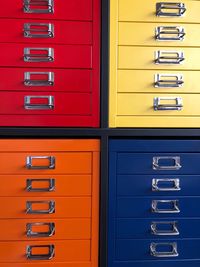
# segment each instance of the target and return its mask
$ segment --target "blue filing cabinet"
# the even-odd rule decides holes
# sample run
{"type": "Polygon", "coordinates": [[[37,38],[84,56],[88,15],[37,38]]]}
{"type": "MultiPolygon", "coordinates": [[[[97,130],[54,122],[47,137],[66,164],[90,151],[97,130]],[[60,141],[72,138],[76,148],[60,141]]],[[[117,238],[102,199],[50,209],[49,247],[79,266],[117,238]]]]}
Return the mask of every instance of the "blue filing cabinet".
{"type": "Polygon", "coordinates": [[[108,221],[108,267],[200,267],[200,141],[196,140],[150,140],[112,139],[109,144],[109,198],[108,221]]]}

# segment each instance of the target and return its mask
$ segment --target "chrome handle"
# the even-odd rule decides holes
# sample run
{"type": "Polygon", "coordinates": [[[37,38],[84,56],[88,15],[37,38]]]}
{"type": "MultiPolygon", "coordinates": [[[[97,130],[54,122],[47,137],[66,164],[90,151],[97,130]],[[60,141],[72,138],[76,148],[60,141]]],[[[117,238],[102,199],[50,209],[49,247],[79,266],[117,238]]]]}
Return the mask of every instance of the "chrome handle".
{"type": "Polygon", "coordinates": [[[54,25],[50,23],[25,23],[24,26],[24,37],[27,38],[53,38],[54,36],[54,25]]]}
{"type": "Polygon", "coordinates": [[[45,169],[55,169],[55,157],[53,156],[28,156],[26,159],[26,168],[29,169],[34,169],[38,170],[45,169]],[[47,159],[49,163],[48,165],[33,165],[33,161],[34,159],[45,160],[47,159]]]}
{"type": "Polygon", "coordinates": [[[162,236],[172,236],[179,235],[179,233],[177,223],[176,221],[168,222],[160,221],[162,222],[152,222],[151,225],[151,232],[153,235],[162,236]],[[160,230],[162,229],[159,230],[159,226],[168,226],[169,228],[169,230],[164,229],[160,230]]]}
{"type": "Polygon", "coordinates": [[[24,75],[24,85],[27,86],[53,86],[54,84],[54,72],[25,72],[24,75]],[[35,80],[34,78],[35,76],[35,80]]]}
{"type": "Polygon", "coordinates": [[[27,179],[26,182],[26,191],[31,192],[51,192],[55,191],[55,179],[27,179]],[[39,183],[48,183],[48,187],[44,188],[36,187],[33,186],[34,182],[39,183]]]}
{"type": "Polygon", "coordinates": [[[185,33],[184,29],[183,27],[173,26],[158,26],[160,27],[156,27],[155,34],[155,39],[158,41],[182,41],[184,39],[185,33]]]}
{"type": "Polygon", "coordinates": [[[160,51],[160,50],[155,52],[155,64],[177,65],[182,63],[185,59],[184,57],[184,53],[181,51],[160,51]]]}
{"type": "Polygon", "coordinates": [[[54,96],[25,96],[24,99],[24,108],[30,110],[47,110],[51,109],[50,110],[54,109],[54,96]],[[34,99],[39,100],[45,100],[46,103],[46,99],[48,103],[39,104],[37,103],[32,103],[32,100],[36,100],[34,99]]]}
{"type": "Polygon", "coordinates": [[[24,5],[24,13],[31,13],[42,14],[46,14],[50,13],[50,14],[54,13],[54,0],[25,0],[23,1],[24,5]]]}
{"type": "Polygon", "coordinates": [[[179,74],[155,74],[155,81],[154,86],[157,88],[180,88],[184,84],[183,75],[179,74]]]}
{"type": "Polygon", "coordinates": [[[155,213],[180,213],[180,210],[178,206],[179,202],[178,200],[152,200],[152,212],[155,213]],[[163,207],[165,208],[158,208],[158,206],[165,206],[167,204],[168,207],[170,204],[170,208],[166,207],[168,208],[163,207]]]}
{"type": "Polygon", "coordinates": [[[153,161],[152,166],[153,164],[153,170],[178,170],[182,168],[181,164],[181,160],[179,156],[159,156],[157,157],[153,157],[153,161]],[[163,160],[169,160],[173,162],[173,165],[167,165],[167,166],[159,164],[161,163],[159,162],[163,160]]]}
{"type": "Polygon", "coordinates": [[[55,201],[27,201],[26,204],[26,213],[29,214],[51,214],[55,213],[55,201]],[[48,205],[48,209],[44,209],[38,210],[40,209],[34,209],[33,205],[40,205],[38,204],[48,205]]]}
{"type": "Polygon", "coordinates": [[[184,3],[168,2],[159,2],[157,3],[156,4],[156,16],[163,17],[182,17],[186,11],[186,8],[184,3]]]}
{"type": "Polygon", "coordinates": [[[180,180],[178,179],[153,179],[152,182],[152,191],[179,191],[181,190],[180,185],[180,180]],[[158,186],[163,183],[165,184],[166,182],[172,184],[172,187],[164,187],[158,186]]]}
{"type": "Polygon", "coordinates": [[[27,62],[53,62],[54,60],[54,49],[52,48],[24,48],[24,61],[27,62]]]}
{"type": "Polygon", "coordinates": [[[54,245],[34,245],[36,246],[30,245],[32,246],[27,246],[26,249],[26,255],[28,260],[50,260],[54,258],[55,254],[55,249],[54,245]],[[49,250],[50,251],[46,254],[34,254],[33,251],[34,249],[38,249],[39,248],[45,249],[43,248],[45,248],[49,250]]]}
{"type": "Polygon", "coordinates": [[[177,257],[179,256],[177,248],[177,243],[173,242],[174,243],[151,243],[150,248],[150,252],[151,256],[156,257],[177,257]],[[170,248],[170,251],[160,252],[162,251],[157,251],[158,247],[166,248],[170,248]]]}
{"type": "Polygon", "coordinates": [[[166,111],[173,110],[181,111],[183,107],[183,104],[182,97],[155,97],[153,102],[153,106],[155,111],[161,111],[159,110],[164,111],[162,110],[166,111]],[[161,104],[161,101],[165,101],[163,102],[170,101],[175,101],[175,102],[173,105],[172,103],[166,104],[161,104]]]}
{"type": "Polygon", "coordinates": [[[44,237],[52,237],[55,233],[55,224],[53,223],[27,223],[26,228],[27,237],[33,238],[44,237]],[[44,232],[39,231],[35,232],[33,230],[34,227],[43,227],[41,226],[46,226],[50,229],[48,231],[44,232]]]}

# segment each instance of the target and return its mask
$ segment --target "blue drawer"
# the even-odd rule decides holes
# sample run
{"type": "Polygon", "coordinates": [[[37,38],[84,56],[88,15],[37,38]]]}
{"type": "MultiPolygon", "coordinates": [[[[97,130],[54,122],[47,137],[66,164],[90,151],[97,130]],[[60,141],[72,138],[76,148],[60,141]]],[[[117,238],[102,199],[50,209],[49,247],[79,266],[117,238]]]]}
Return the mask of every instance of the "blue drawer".
{"type": "Polygon", "coordinates": [[[145,196],[149,197],[154,196],[200,196],[200,175],[117,175],[117,196],[145,196]]]}
{"type": "Polygon", "coordinates": [[[199,259],[200,255],[199,249],[200,247],[200,239],[192,239],[182,240],[170,239],[163,241],[159,239],[155,240],[142,240],[120,239],[115,241],[116,243],[116,252],[115,259],[122,261],[153,260],[155,261],[160,260],[165,261],[173,258],[173,260],[178,260],[187,259],[185,260],[199,259]]]}
{"type": "Polygon", "coordinates": [[[161,261],[157,260],[159,261],[134,261],[129,262],[119,261],[110,262],[109,266],[112,267],[199,267],[200,265],[200,260],[191,260],[193,261],[183,260],[179,261],[175,260],[161,261]]]}
{"type": "Polygon", "coordinates": [[[174,197],[150,198],[146,198],[140,197],[142,198],[119,197],[117,200],[117,209],[116,216],[120,218],[121,216],[126,218],[130,217],[141,218],[161,218],[166,217],[164,218],[171,217],[200,217],[200,197],[178,197],[172,198],[174,197]]]}
{"type": "Polygon", "coordinates": [[[119,239],[162,239],[177,238],[175,239],[190,238],[200,238],[200,219],[195,219],[191,218],[183,219],[144,219],[121,218],[116,220],[116,238],[119,239]]]}

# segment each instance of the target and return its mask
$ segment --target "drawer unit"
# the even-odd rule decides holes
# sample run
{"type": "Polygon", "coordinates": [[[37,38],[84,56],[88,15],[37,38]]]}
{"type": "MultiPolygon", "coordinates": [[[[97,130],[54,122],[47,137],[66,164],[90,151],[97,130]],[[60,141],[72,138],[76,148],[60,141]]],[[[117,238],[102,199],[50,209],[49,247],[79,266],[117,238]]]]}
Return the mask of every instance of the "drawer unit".
{"type": "Polygon", "coordinates": [[[2,230],[0,237],[0,247],[2,247],[0,255],[0,266],[5,264],[19,264],[22,266],[36,266],[40,265],[47,266],[51,266],[55,263],[59,267],[66,266],[81,267],[98,267],[98,233],[99,165],[99,140],[63,139],[58,140],[48,139],[40,140],[26,139],[14,140],[2,139],[0,142],[0,156],[1,160],[0,173],[1,188],[0,199],[3,204],[0,213],[0,226],[2,230]]]}
{"type": "Polygon", "coordinates": [[[200,109],[198,104],[199,92],[197,78],[199,71],[199,20],[195,11],[200,10],[200,2],[193,0],[173,2],[167,1],[148,1],[148,3],[136,3],[130,0],[111,1],[110,16],[110,77],[109,86],[110,90],[109,97],[109,123],[110,127],[162,127],[199,127],[200,119],[200,109]]]}
{"type": "Polygon", "coordinates": [[[109,183],[108,238],[108,267],[120,267],[125,266],[130,267],[163,266],[167,267],[174,266],[187,266],[196,267],[199,262],[199,254],[198,250],[200,239],[199,225],[200,213],[198,208],[200,200],[200,196],[198,186],[200,179],[198,165],[198,160],[200,149],[200,142],[196,140],[146,140],[117,139],[110,140],[109,149],[109,183]]]}
{"type": "Polygon", "coordinates": [[[0,126],[69,127],[99,127],[99,111],[100,67],[100,0],[76,0],[72,3],[69,1],[41,0],[19,0],[8,3],[2,3],[2,9],[0,12],[0,44],[1,57],[0,68],[0,76],[3,77],[0,83],[0,92],[4,93],[4,98],[2,95],[2,104],[6,102],[9,104],[3,107],[0,113],[0,126]],[[24,96],[19,92],[22,91],[29,96],[37,96],[29,92],[38,92],[38,96],[45,101],[45,105],[32,105],[29,100],[30,107],[24,109],[24,96]],[[53,99],[50,92],[58,93],[57,100],[53,99]],[[19,103],[13,103],[12,99],[16,100],[19,103]],[[48,94],[47,100],[44,92],[48,94]],[[12,93],[16,93],[15,97],[12,93]]]}

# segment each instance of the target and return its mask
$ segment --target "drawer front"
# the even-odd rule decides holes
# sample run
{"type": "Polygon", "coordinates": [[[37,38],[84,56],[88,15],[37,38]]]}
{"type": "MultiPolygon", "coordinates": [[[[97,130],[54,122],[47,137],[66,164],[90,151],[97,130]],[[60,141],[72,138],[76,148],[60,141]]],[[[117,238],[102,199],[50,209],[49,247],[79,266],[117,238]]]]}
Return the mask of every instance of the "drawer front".
{"type": "Polygon", "coordinates": [[[92,20],[92,0],[72,0],[74,1],[67,0],[63,1],[63,0],[44,1],[43,6],[37,5],[37,1],[31,0],[32,1],[14,0],[10,0],[12,1],[3,4],[0,13],[0,18],[10,18],[43,19],[50,19],[55,20],[53,19],[66,20],[92,20]],[[30,5],[28,4],[30,1],[30,5]]]}
{"type": "Polygon", "coordinates": [[[26,197],[41,196],[45,196],[49,197],[56,196],[91,196],[91,191],[92,177],[89,175],[50,175],[52,174],[46,175],[32,175],[26,174],[28,175],[0,175],[1,186],[0,187],[0,196],[22,196],[26,197]]]}
{"type": "Polygon", "coordinates": [[[176,1],[174,2],[166,0],[161,1],[153,0],[143,3],[137,2],[130,0],[119,0],[119,13],[118,17],[119,21],[141,21],[164,22],[177,22],[175,23],[185,22],[189,23],[194,22],[196,23],[200,21],[198,14],[200,9],[200,3],[197,1],[186,0],[182,1],[176,1]],[[162,7],[161,5],[156,6],[157,3],[163,3],[162,7]],[[167,2],[172,4],[168,4],[166,7],[167,2]],[[175,5],[172,3],[178,3],[175,5]]]}
{"type": "Polygon", "coordinates": [[[199,259],[199,252],[198,248],[200,244],[200,239],[194,240],[195,239],[181,240],[182,241],[171,239],[164,243],[158,239],[159,240],[116,240],[116,260],[127,260],[125,261],[133,260],[153,260],[158,261],[158,260],[162,261],[169,260],[173,257],[174,260],[183,259],[191,260],[195,259],[199,259]],[[163,257],[159,257],[158,255],[164,255],[163,257]],[[133,253],[133,251],[137,251],[137,253],[133,253]]]}
{"type": "Polygon", "coordinates": [[[164,47],[160,48],[152,47],[137,47],[133,47],[119,46],[119,50],[118,69],[143,69],[168,70],[172,69],[181,70],[199,70],[200,52],[199,48],[170,48],[164,47]]]}
{"type": "Polygon", "coordinates": [[[92,153],[83,152],[75,153],[77,152],[65,153],[59,153],[55,152],[47,153],[43,152],[37,153],[28,152],[26,153],[0,153],[0,160],[1,164],[0,174],[14,174],[39,175],[46,174],[50,175],[57,174],[91,174],[92,170],[91,162],[92,158],[92,153]]]}
{"type": "MultiPolygon", "coordinates": [[[[200,261],[198,260],[179,260],[169,259],[171,260],[164,261],[160,260],[156,261],[120,261],[116,261],[110,266],[117,267],[156,267],[171,267],[173,264],[173,267],[189,267],[187,266],[194,267],[199,267],[200,261]]],[[[22,267],[28,267],[23,265],[22,265],[22,267]]],[[[11,267],[6,265],[4,266],[7,267],[11,267]]],[[[0,267],[5,267],[3,266],[1,266],[0,264],[0,267]]],[[[17,264],[16,267],[19,267],[17,264]]]]}
{"type": "Polygon", "coordinates": [[[25,262],[30,264],[32,261],[41,262],[39,263],[46,262],[57,262],[90,261],[90,250],[91,244],[90,240],[70,240],[66,241],[50,241],[50,243],[46,241],[40,242],[42,241],[16,242],[0,242],[0,262],[13,262],[11,263],[19,262],[17,263],[25,262]],[[12,258],[10,256],[12,250],[12,258]]]}
{"type": "Polygon", "coordinates": [[[130,115],[135,116],[194,116],[200,116],[200,106],[199,108],[200,95],[194,94],[158,94],[133,94],[127,93],[125,94],[118,94],[117,98],[118,102],[118,115],[122,116],[126,116],[130,115]]]}
{"type": "Polygon", "coordinates": [[[91,224],[91,219],[44,219],[38,218],[40,219],[14,219],[10,220],[0,219],[1,234],[0,235],[1,241],[20,241],[24,240],[28,241],[41,240],[62,240],[67,239],[71,240],[80,239],[86,240],[91,238],[91,232],[90,234],[91,224]]]}
{"type": "Polygon", "coordinates": [[[160,239],[164,241],[171,238],[179,239],[186,238],[200,238],[200,231],[199,227],[200,219],[189,218],[187,219],[156,219],[135,219],[137,218],[132,219],[126,218],[128,219],[116,219],[116,238],[121,239],[160,239]]]}
{"type": "Polygon", "coordinates": [[[44,197],[40,197],[28,198],[19,197],[15,198],[6,197],[2,197],[2,200],[7,209],[5,209],[5,206],[0,207],[1,214],[0,217],[2,219],[22,218],[26,219],[37,218],[45,218],[49,219],[56,218],[87,218],[91,217],[91,197],[64,197],[60,198],[52,197],[44,197]]]}
{"type": "Polygon", "coordinates": [[[0,110],[1,115],[5,114],[12,115],[12,114],[19,115],[79,115],[91,115],[92,111],[91,104],[91,93],[79,93],[49,92],[51,91],[45,92],[31,92],[27,91],[25,92],[0,92],[0,96],[2,103],[0,110]]]}
{"type": "Polygon", "coordinates": [[[125,93],[156,93],[154,94],[161,93],[189,93],[187,94],[196,93],[200,93],[200,90],[198,86],[198,80],[200,75],[199,71],[167,71],[163,70],[163,71],[148,70],[142,71],[144,70],[118,70],[118,92],[125,93]]]}
{"type": "Polygon", "coordinates": [[[119,45],[123,45],[156,46],[160,47],[165,46],[195,46],[199,47],[198,37],[200,33],[199,24],[178,24],[156,23],[133,23],[119,22],[119,45]]]}
{"type": "Polygon", "coordinates": [[[175,175],[180,174],[200,174],[200,168],[198,163],[200,155],[199,153],[141,153],[119,153],[117,163],[117,173],[120,174],[154,174],[152,175],[159,174],[171,174],[175,175]]]}
{"type": "Polygon", "coordinates": [[[88,45],[92,44],[92,22],[58,21],[54,21],[50,20],[46,21],[40,20],[29,20],[25,19],[21,20],[5,19],[0,19],[0,42],[7,43],[26,43],[59,44],[70,44],[74,45],[79,44],[88,44],[88,45]]]}
{"type": "Polygon", "coordinates": [[[0,44],[1,58],[0,67],[33,67],[41,68],[39,67],[54,68],[85,68],[89,69],[92,68],[92,47],[88,45],[67,45],[65,46],[61,45],[43,44],[45,45],[31,44],[26,45],[24,44],[0,44]]]}
{"type": "MultiPolygon", "coordinates": [[[[59,263],[55,262],[51,263],[32,262],[31,265],[31,267],[91,267],[91,263],[89,262],[69,262],[71,263],[67,262],[59,263]]],[[[30,263],[15,263],[15,267],[30,267],[30,263]]],[[[0,263],[0,267],[12,267],[13,265],[13,263],[0,263]]]]}
{"type": "Polygon", "coordinates": [[[200,181],[200,175],[182,175],[178,176],[174,175],[123,175],[117,175],[117,195],[120,196],[147,196],[145,197],[152,196],[188,196],[186,195],[196,196],[200,195],[199,193],[200,181]]]}
{"type": "Polygon", "coordinates": [[[117,217],[119,218],[123,217],[128,218],[128,217],[141,218],[157,218],[155,219],[170,217],[200,217],[200,210],[196,209],[200,203],[200,197],[174,197],[170,197],[140,198],[132,198],[128,197],[123,199],[122,197],[117,199],[117,217]]]}

